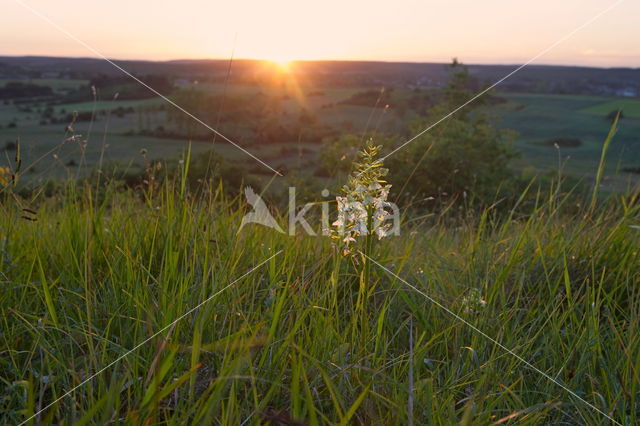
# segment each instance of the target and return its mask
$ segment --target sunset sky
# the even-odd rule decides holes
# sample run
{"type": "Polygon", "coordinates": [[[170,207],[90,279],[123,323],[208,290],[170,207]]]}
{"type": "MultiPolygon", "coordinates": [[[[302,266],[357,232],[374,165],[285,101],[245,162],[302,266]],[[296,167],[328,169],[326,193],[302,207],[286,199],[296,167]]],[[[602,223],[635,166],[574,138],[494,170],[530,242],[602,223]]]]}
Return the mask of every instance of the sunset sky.
{"type": "MultiPolygon", "coordinates": [[[[112,0],[108,1],[22,0],[83,41],[110,58],[157,60],[236,57],[280,60],[311,59],[356,59],[423,62],[448,61],[455,56],[467,63],[523,63],[612,4],[617,0],[542,0],[531,2],[508,0],[446,0],[397,0],[393,1],[329,0],[312,2],[299,0],[246,1],[166,0],[112,0]]],[[[640,1],[626,0],[541,58],[535,63],[548,64],[640,67],[640,1]]],[[[0,55],[31,55],[96,57],[92,53],[13,0],[4,0],[0,17],[0,55]]]]}

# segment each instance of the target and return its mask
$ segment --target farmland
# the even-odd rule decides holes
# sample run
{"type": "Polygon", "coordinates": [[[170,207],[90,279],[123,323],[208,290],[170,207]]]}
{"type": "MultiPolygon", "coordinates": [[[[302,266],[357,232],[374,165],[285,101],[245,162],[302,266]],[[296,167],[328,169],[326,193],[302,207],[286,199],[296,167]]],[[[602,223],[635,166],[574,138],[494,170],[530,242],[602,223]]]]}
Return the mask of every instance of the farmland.
{"type": "MultiPolygon", "coordinates": [[[[301,88],[286,84],[273,87],[239,84],[205,83],[182,83],[175,90],[196,92],[221,103],[205,112],[203,119],[258,155],[289,169],[302,167],[311,174],[318,163],[315,157],[322,144],[323,135],[367,132],[370,136],[376,132],[396,135],[398,139],[412,137],[407,125],[423,111],[406,107],[417,98],[428,97],[428,93],[406,88],[301,88]],[[250,104],[263,96],[277,115],[268,115],[262,110],[249,111],[240,119],[231,123],[220,123],[220,113],[230,101],[250,104]],[[257,139],[253,130],[269,120],[279,121],[284,128],[296,126],[299,130],[274,136],[267,142],[257,139]],[[300,124],[302,113],[309,117],[307,124],[300,124]],[[320,128],[319,137],[307,129],[320,128]]],[[[56,156],[56,161],[44,161],[48,167],[36,167],[26,179],[56,177],[84,173],[97,165],[100,160],[135,165],[141,163],[140,150],[146,148],[151,158],[163,159],[176,158],[191,140],[194,153],[205,151],[213,147],[229,161],[253,166],[252,160],[219,137],[207,136],[207,130],[192,122],[181,132],[167,132],[173,126],[170,121],[172,107],[156,97],[138,100],[105,99],[47,106],[43,103],[0,105],[1,145],[21,139],[26,162],[56,156]],[[87,144],[61,143],[70,136],[65,130],[68,118],[74,112],[84,115],[85,120],[74,123],[73,129],[87,144]],[[55,125],[42,120],[43,113],[49,107],[49,117],[57,117],[55,125]],[[70,169],[67,164],[83,165],[83,170],[70,169]],[[167,134],[159,134],[158,128],[164,129],[167,134]]],[[[559,169],[559,156],[565,173],[581,178],[592,174],[600,157],[601,146],[611,123],[608,115],[620,108],[623,113],[607,167],[607,185],[619,189],[637,178],[622,170],[640,166],[640,101],[599,96],[495,92],[493,96],[502,101],[484,108],[499,127],[515,130],[518,135],[514,147],[520,154],[512,163],[514,169],[530,175],[559,169]],[[557,151],[552,143],[544,143],[559,138],[572,138],[578,141],[575,145],[557,151]]],[[[50,85],[58,90],[78,88],[87,82],[79,80],[32,80],[35,85],[50,85]]],[[[0,161],[6,162],[10,153],[6,152],[0,161]]]]}

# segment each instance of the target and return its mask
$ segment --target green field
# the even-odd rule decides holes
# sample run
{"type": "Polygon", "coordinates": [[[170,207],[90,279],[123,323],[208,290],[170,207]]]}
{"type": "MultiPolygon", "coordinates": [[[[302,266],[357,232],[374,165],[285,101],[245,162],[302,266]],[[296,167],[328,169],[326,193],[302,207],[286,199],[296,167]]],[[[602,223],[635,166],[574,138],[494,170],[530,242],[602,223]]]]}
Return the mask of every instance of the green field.
{"type": "Polygon", "coordinates": [[[72,111],[83,112],[90,112],[94,110],[99,111],[104,111],[113,110],[117,108],[141,108],[153,106],[163,105],[164,101],[158,98],[152,98],[154,99],[134,100],[100,100],[96,102],[88,101],[87,102],[63,104],[58,105],[54,108],[58,111],[63,110],[70,112],[72,111]]]}
{"type": "MultiPolygon", "coordinates": [[[[579,177],[592,176],[597,168],[603,142],[611,126],[611,121],[606,119],[606,115],[612,110],[605,106],[619,101],[604,97],[560,95],[508,94],[499,94],[509,102],[491,108],[490,112],[496,115],[498,126],[516,130],[519,134],[515,147],[523,154],[514,163],[519,168],[532,168],[542,171],[557,170],[560,156],[565,172],[579,177]],[[559,153],[553,146],[545,146],[537,143],[554,138],[578,138],[582,143],[581,147],[561,149],[559,153]],[[596,115],[588,111],[597,108],[604,112],[600,115],[596,115]]],[[[618,188],[625,186],[628,179],[637,180],[635,176],[619,172],[623,167],[637,167],[640,163],[640,118],[625,116],[620,122],[609,156],[609,161],[606,171],[610,178],[608,185],[618,188]]]]}
{"type": "Polygon", "coordinates": [[[631,118],[640,118],[640,100],[636,99],[618,99],[614,100],[583,109],[581,112],[603,116],[607,115],[613,111],[622,110],[624,116],[631,118]]]}
{"type": "MultiPolygon", "coordinates": [[[[507,102],[484,108],[501,127],[515,130],[518,134],[515,149],[522,154],[513,161],[513,167],[528,174],[558,170],[561,163],[564,172],[577,177],[591,179],[600,157],[601,145],[610,127],[606,114],[617,108],[624,108],[624,115],[611,148],[606,170],[605,186],[614,189],[623,189],[637,180],[637,175],[621,172],[623,168],[640,167],[640,100],[590,96],[496,93],[507,102]],[[580,147],[555,150],[552,145],[542,143],[555,138],[574,138],[580,141],[580,147]]],[[[82,162],[90,169],[96,165],[104,144],[108,159],[125,163],[138,162],[140,148],[146,148],[152,158],[175,157],[184,147],[189,138],[161,138],[137,134],[142,130],[169,126],[166,110],[158,110],[165,104],[160,98],[139,100],[105,100],[53,106],[54,116],[61,117],[74,111],[82,113],[98,112],[94,123],[79,122],[74,125],[75,133],[89,139],[85,153],[69,144],[62,150],[67,161],[82,162]],[[120,117],[107,113],[118,108],[131,108],[135,111],[120,117]]],[[[303,109],[310,112],[318,123],[344,133],[376,130],[398,136],[399,141],[412,135],[407,130],[409,122],[417,115],[411,110],[398,115],[393,106],[414,94],[410,89],[396,89],[390,93],[389,109],[343,104],[350,96],[372,89],[344,88],[325,88],[318,90],[297,87],[292,84],[282,87],[264,87],[248,85],[225,86],[221,84],[183,84],[181,88],[190,88],[214,96],[240,97],[250,103],[253,97],[267,95],[277,100],[282,126],[289,126],[303,109]]],[[[0,105],[0,146],[18,138],[24,143],[26,159],[30,161],[58,148],[65,136],[65,124],[39,125],[45,105],[32,106],[31,112],[20,111],[16,105],[0,105]],[[16,123],[16,128],[8,128],[9,123],[16,123]]],[[[237,142],[256,155],[293,168],[301,164],[305,172],[313,170],[308,166],[318,164],[314,153],[318,151],[320,143],[305,140],[304,131],[297,137],[264,144],[240,136],[237,142]],[[306,147],[306,161],[286,155],[277,155],[281,150],[306,147]]],[[[255,161],[227,143],[217,143],[215,148],[231,161],[237,161],[250,168],[255,168],[255,161]]],[[[249,117],[220,129],[242,135],[259,121],[259,117],[249,117]]],[[[50,161],[52,176],[63,176],[69,173],[50,161]]],[[[83,81],[53,81],[57,87],[74,87],[83,81]]],[[[211,147],[211,143],[194,141],[193,146],[196,153],[211,147]]],[[[0,156],[0,163],[7,163],[8,152],[0,156]]],[[[193,129],[205,130],[195,123],[193,129]]]]}

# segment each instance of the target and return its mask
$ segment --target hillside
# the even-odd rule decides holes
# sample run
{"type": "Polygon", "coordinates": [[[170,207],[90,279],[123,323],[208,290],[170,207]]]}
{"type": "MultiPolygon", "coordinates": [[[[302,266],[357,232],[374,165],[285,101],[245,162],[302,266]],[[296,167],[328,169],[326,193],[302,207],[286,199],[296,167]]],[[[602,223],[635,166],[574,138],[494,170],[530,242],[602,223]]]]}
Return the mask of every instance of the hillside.
{"type": "Polygon", "coordinates": [[[638,249],[640,242],[638,196],[608,201],[595,210],[582,207],[569,214],[565,191],[555,191],[524,215],[517,209],[503,217],[491,209],[459,217],[453,210],[420,218],[404,217],[400,237],[391,236],[366,247],[360,240],[346,258],[328,237],[289,236],[253,223],[239,231],[240,220],[248,210],[240,199],[226,199],[220,187],[208,188],[203,198],[189,196],[178,181],[138,192],[70,186],[55,198],[15,201],[9,197],[0,203],[0,256],[2,331],[0,365],[5,392],[0,403],[1,422],[16,424],[29,419],[44,423],[199,423],[341,424],[460,423],[577,424],[635,423],[640,414],[637,404],[640,340],[637,327],[640,316],[638,249]]]}
{"type": "MultiPolygon", "coordinates": [[[[364,62],[297,62],[285,71],[270,63],[244,60],[218,61],[121,62],[122,66],[231,139],[276,167],[312,175],[324,175],[318,154],[328,142],[344,134],[354,133],[381,139],[392,137],[399,143],[413,136],[410,125],[432,108],[452,71],[443,64],[364,62]]],[[[187,142],[193,142],[194,153],[207,151],[212,147],[227,160],[246,168],[258,180],[271,171],[255,165],[253,160],[102,60],[62,58],[0,58],[5,79],[0,81],[0,94],[6,94],[0,107],[0,151],[0,165],[9,163],[17,140],[22,141],[24,162],[47,159],[30,169],[23,182],[86,175],[102,161],[140,169],[144,166],[140,151],[145,149],[150,159],[174,160],[187,142]],[[73,136],[83,143],[69,143],[68,125],[73,122],[73,136]]],[[[578,179],[592,179],[599,159],[600,145],[609,130],[612,115],[620,108],[623,112],[604,183],[609,190],[624,190],[638,181],[640,119],[638,98],[611,95],[627,89],[634,91],[640,75],[638,70],[532,66],[522,70],[485,97],[490,101],[484,111],[491,115],[496,126],[516,131],[515,149],[520,153],[511,166],[526,177],[557,170],[559,154],[566,173],[578,179]],[[560,145],[560,154],[554,149],[554,140],[576,139],[571,146],[560,145]]],[[[496,81],[511,70],[508,66],[469,65],[470,90],[477,93],[486,82],[496,81]]]]}

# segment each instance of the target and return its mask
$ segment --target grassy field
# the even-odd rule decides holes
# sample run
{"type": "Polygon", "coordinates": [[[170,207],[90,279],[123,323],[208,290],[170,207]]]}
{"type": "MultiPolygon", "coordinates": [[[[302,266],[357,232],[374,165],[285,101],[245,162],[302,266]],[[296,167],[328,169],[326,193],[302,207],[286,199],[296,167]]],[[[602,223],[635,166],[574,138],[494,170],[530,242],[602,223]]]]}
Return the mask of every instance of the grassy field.
{"type": "MultiPolygon", "coordinates": [[[[598,163],[603,141],[612,123],[605,116],[613,109],[608,107],[625,101],[602,97],[561,95],[501,94],[508,102],[491,108],[489,112],[497,117],[499,126],[517,130],[519,134],[515,147],[522,155],[514,161],[515,167],[522,169],[529,168],[541,171],[554,171],[559,169],[559,158],[565,172],[576,177],[592,177],[598,163]],[[581,146],[574,148],[561,148],[559,153],[552,145],[546,146],[538,143],[554,138],[575,138],[581,142],[581,146]],[[597,116],[591,111],[600,111],[597,116]]],[[[625,189],[629,180],[636,183],[638,177],[620,172],[623,167],[637,167],[640,161],[640,119],[625,115],[621,121],[609,154],[610,161],[606,169],[608,187],[612,189],[625,189]]]]}
{"type": "MultiPolygon", "coordinates": [[[[212,186],[200,198],[189,195],[179,179],[138,193],[109,186],[96,193],[93,187],[69,185],[66,192],[52,198],[23,199],[5,195],[0,202],[0,306],[2,329],[0,336],[0,423],[61,424],[444,424],[638,424],[640,386],[640,266],[640,207],[636,195],[607,201],[595,208],[569,206],[562,189],[539,196],[537,205],[500,216],[491,209],[463,214],[451,210],[420,218],[404,217],[399,237],[388,237],[366,248],[359,241],[355,245],[372,257],[343,257],[330,238],[304,235],[300,229],[293,237],[255,224],[239,230],[242,217],[249,209],[242,199],[227,199],[220,187],[212,186]]],[[[317,230],[319,221],[308,218],[317,230]]]]}
{"type": "MultiPolygon", "coordinates": [[[[528,174],[555,172],[561,166],[565,174],[591,180],[598,163],[602,141],[609,130],[610,122],[606,117],[612,110],[623,107],[624,113],[610,155],[603,184],[611,190],[624,190],[638,180],[638,175],[622,172],[623,168],[640,168],[640,118],[637,113],[640,100],[590,96],[496,93],[507,102],[484,109],[494,116],[499,126],[518,131],[515,148],[521,155],[512,162],[514,168],[528,174]],[[573,138],[579,140],[580,146],[557,151],[552,144],[543,143],[556,138],[573,138]]],[[[54,115],[60,117],[75,111],[82,113],[98,112],[94,122],[79,122],[74,125],[75,132],[88,142],[84,151],[74,144],[65,144],[63,165],[70,161],[85,164],[89,170],[98,164],[103,147],[108,158],[126,164],[140,162],[140,149],[147,148],[150,158],[175,158],[189,139],[163,138],[140,134],[143,129],[155,129],[160,126],[169,128],[166,112],[157,109],[164,104],[160,98],[128,101],[103,100],[54,106],[54,115]],[[121,117],[104,113],[117,108],[134,108],[121,117]]],[[[394,112],[394,104],[414,95],[414,90],[396,89],[391,92],[389,109],[343,104],[346,99],[369,88],[324,88],[320,90],[302,89],[291,86],[264,87],[252,85],[237,85],[226,87],[222,84],[181,84],[180,88],[196,89],[210,95],[251,98],[263,94],[280,97],[279,105],[285,117],[281,119],[285,126],[291,123],[303,107],[315,116],[318,122],[344,133],[378,130],[398,136],[399,140],[410,137],[407,131],[409,121],[417,115],[410,110],[401,115],[394,112]]],[[[6,164],[11,152],[1,152],[3,144],[20,138],[29,161],[46,154],[52,177],[63,177],[69,173],[50,157],[66,137],[65,124],[41,125],[40,112],[45,106],[34,107],[32,112],[21,111],[14,105],[0,105],[0,164],[6,164]],[[15,129],[7,126],[12,122],[16,123],[15,129]]],[[[294,168],[301,164],[303,173],[311,172],[319,163],[315,155],[321,144],[308,140],[301,134],[297,138],[265,144],[241,137],[236,141],[259,157],[272,160],[276,166],[284,165],[294,168]],[[282,150],[306,147],[304,161],[278,153],[282,150]]],[[[218,142],[215,147],[229,161],[253,168],[253,160],[228,144],[218,142]]],[[[58,88],[78,86],[82,81],[33,81],[40,84],[51,83],[58,88]]],[[[259,122],[258,118],[232,125],[229,131],[243,131],[259,122]]],[[[211,148],[211,143],[199,141],[193,143],[195,153],[211,148]]]]}
{"type": "Polygon", "coordinates": [[[617,99],[611,101],[596,105],[592,107],[585,108],[582,112],[584,112],[596,115],[605,116],[613,111],[622,110],[625,117],[636,118],[640,118],[640,100],[636,99],[617,99]]]}

